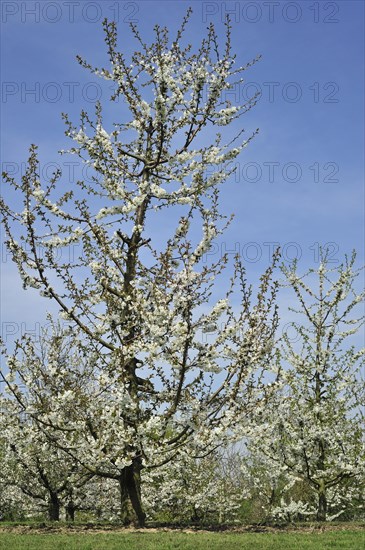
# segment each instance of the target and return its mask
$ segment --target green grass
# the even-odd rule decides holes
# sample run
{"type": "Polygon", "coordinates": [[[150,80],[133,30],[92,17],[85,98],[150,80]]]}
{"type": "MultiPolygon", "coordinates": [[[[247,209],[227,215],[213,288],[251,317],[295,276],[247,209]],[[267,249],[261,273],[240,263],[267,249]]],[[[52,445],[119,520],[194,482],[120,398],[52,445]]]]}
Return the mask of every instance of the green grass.
{"type": "Polygon", "coordinates": [[[311,533],[290,532],[286,533],[202,533],[158,532],[106,533],[63,533],[35,534],[29,533],[23,534],[0,532],[0,549],[5,550],[178,550],[303,550],[324,550],[335,549],[360,550],[364,549],[365,535],[364,531],[352,531],[334,531],[311,533]]]}

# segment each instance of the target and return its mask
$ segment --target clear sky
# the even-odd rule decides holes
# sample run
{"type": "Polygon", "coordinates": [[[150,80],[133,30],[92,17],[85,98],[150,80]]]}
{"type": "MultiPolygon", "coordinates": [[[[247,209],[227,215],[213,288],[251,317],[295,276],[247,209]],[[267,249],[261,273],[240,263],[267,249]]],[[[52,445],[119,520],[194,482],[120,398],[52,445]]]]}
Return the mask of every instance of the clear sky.
{"type": "MultiPolygon", "coordinates": [[[[246,82],[232,94],[231,102],[242,101],[257,90],[263,93],[256,107],[241,119],[248,135],[259,126],[260,134],[241,155],[238,173],[222,190],[222,209],[226,214],[235,213],[235,221],[215,248],[216,255],[227,250],[240,250],[253,279],[269,264],[270,253],[275,245],[282,246],[284,261],[298,256],[302,268],[318,264],[318,246],[330,243],[334,263],[356,247],[360,264],[364,262],[364,7],[363,1],[223,2],[148,1],[144,2],[100,1],[15,2],[3,0],[1,4],[2,40],[2,168],[20,175],[30,142],[38,145],[45,176],[52,171],[52,163],[62,164],[66,158],[57,156],[57,149],[68,147],[60,114],[65,110],[76,123],[81,108],[92,110],[97,95],[105,105],[109,101],[101,82],[78,65],[74,58],[78,53],[95,65],[107,65],[101,22],[104,16],[118,21],[120,48],[127,52],[135,49],[127,21],[136,22],[145,41],[152,39],[152,26],[157,23],[176,29],[190,3],[195,11],[185,37],[187,41],[197,44],[210,20],[223,32],[222,19],[230,11],[233,25],[233,49],[240,65],[262,53],[262,60],[246,72],[246,82]]],[[[34,329],[36,322],[42,323],[50,303],[31,291],[23,292],[15,267],[2,249],[1,263],[2,279],[1,319],[3,337],[34,329]]]]}

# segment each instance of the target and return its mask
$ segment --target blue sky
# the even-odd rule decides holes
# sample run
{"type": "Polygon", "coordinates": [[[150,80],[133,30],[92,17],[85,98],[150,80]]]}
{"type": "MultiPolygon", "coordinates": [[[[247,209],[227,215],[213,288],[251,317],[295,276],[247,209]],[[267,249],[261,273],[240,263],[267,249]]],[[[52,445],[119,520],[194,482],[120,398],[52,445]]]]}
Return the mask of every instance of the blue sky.
{"type": "MultiPolygon", "coordinates": [[[[334,262],[354,248],[358,250],[359,264],[364,263],[364,3],[360,1],[316,2],[303,0],[292,2],[191,2],[177,1],[116,2],[80,2],[2,2],[2,168],[20,173],[30,143],[38,144],[42,163],[62,161],[56,150],[68,146],[60,113],[65,110],[76,123],[82,107],[93,111],[95,93],[102,93],[101,101],[107,105],[107,97],[101,83],[77,64],[75,57],[78,53],[95,65],[107,65],[101,22],[104,17],[117,18],[120,48],[127,52],[135,49],[127,20],[135,20],[145,40],[152,39],[152,27],[157,22],[175,30],[189,4],[193,5],[194,13],[186,34],[186,40],[197,44],[210,20],[223,32],[222,20],[226,11],[232,11],[233,47],[238,64],[243,64],[262,53],[262,60],[246,72],[246,80],[231,101],[242,100],[255,90],[262,90],[262,95],[256,107],[241,119],[248,135],[259,126],[260,134],[241,155],[238,173],[222,190],[222,209],[226,214],[235,213],[235,221],[215,248],[217,254],[227,250],[239,250],[252,277],[256,277],[269,263],[269,253],[276,242],[281,245],[285,260],[298,256],[303,269],[317,263],[318,246],[330,243],[334,262]]],[[[36,322],[42,322],[50,303],[31,292],[23,292],[14,267],[2,249],[1,267],[2,279],[1,321],[3,333],[33,329],[36,322]]]]}

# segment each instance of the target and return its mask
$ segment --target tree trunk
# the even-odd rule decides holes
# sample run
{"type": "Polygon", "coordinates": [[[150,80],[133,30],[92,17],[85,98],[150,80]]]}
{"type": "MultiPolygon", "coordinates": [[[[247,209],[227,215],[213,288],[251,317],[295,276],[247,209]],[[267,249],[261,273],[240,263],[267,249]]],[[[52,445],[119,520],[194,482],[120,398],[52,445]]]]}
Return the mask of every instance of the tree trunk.
{"type": "Polygon", "coordinates": [[[66,514],[66,521],[74,522],[75,518],[75,506],[73,502],[68,503],[65,508],[66,514]]]}
{"type": "Polygon", "coordinates": [[[126,475],[126,469],[124,469],[122,474],[119,478],[120,503],[121,505],[120,518],[123,525],[129,525],[131,520],[129,516],[128,501],[128,495],[126,475]]]}
{"type": "Polygon", "coordinates": [[[57,493],[50,493],[50,499],[48,507],[48,512],[49,520],[52,521],[59,521],[60,517],[60,504],[59,499],[57,493]]]}
{"type": "Polygon", "coordinates": [[[141,468],[141,458],[135,458],[130,466],[126,467],[126,474],[127,488],[131,503],[134,511],[137,517],[138,527],[144,527],[146,518],[146,515],[143,510],[141,496],[141,478],[140,474],[141,468]]]}
{"type": "Polygon", "coordinates": [[[319,521],[326,521],[327,509],[327,502],[326,489],[324,485],[325,484],[321,484],[318,494],[319,498],[318,502],[317,519],[319,521]]]}

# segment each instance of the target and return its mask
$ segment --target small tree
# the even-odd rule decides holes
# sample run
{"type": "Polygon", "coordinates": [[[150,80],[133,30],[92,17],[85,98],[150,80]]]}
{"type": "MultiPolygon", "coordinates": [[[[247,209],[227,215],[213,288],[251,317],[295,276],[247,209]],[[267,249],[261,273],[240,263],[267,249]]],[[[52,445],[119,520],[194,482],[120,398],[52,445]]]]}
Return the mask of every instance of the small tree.
{"type": "MultiPolygon", "coordinates": [[[[364,383],[362,376],[364,349],[358,350],[350,340],[352,336],[357,334],[364,321],[364,317],[356,314],[356,308],[363,302],[364,294],[356,291],[355,281],[361,270],[354,268],[355,253],[338,267],[332,269],[323,252],[318,270],[312,269],[303,276],[298,275],[296,263],[289,268],[284,266],[283,270],[289,285],[293,289],[300,309],[289,308],[293,312],[301,314],[304,322],[292,322],[298,338],[293,341],[285,333],[282,351],[282,373],[283,387],[261,418],[259,430],[253,434],[254,447],[264,454],[271,464],[271,469],[275,467],[293,482],[302,480],[310,487],[316,498],[316,515],[318,520],[325,521],[330,513],[333,519],[352,507],[351,500],[356,497],[355,487],[362,483],[362,479],[365,457],[362,439],[363,435],[362,408],[364,404],[364,383]]],[[[298,506],[284,499],[281,504],[282,514],[287,509],[300,513],[298,506]]],[[[307,515],[309,508],[304,502],[301,511],[307,515]]]]}
{"type": "Polygon", "coordinates": [[[49,520],[57,522],[60,518],[60,511],[63,497],[69,483],[68,477],[72,474],[72,468],[59,449],[55,449],[45,437],[41,438],[38,430],[32,429],[32,423],[23,418],[18,416],[18,409],[7,402],[8,408],[6,415],[2,414],[0,420],[0,426],[6,440],[5,451],[1,461],[1,480],[9,486],[20,488],[23,494],[31,498],[39,510],[46,510],[49,520]]]}
{"type": "Polygon", "coordinates": [[[237,521],[240,505],[247,492],[243,477],[240,470],[240,455],[229,449],[216,451],[201,459],[192,458],[187,450],[174,462],[166,464],[163,468],[142,474],[142,484],[147,488],[144,492],[145,508],[150,517],[158,521],[177,523],[214,524],[231,523],[237,521]]]}
{"type": "Polygon", "coordinates": [[[73,458],[72,453],[66,453],[55,442],[57,438],[54,426],[55,419],[52,414],[57,402],[63,409],[63,415],[65,419],[70,416],[73,405],[67,398],[71,392],[77,393],[77,388],[88,384],[88,371],[82,368],[82,362],[79,352],[75,352],[70,339],[60,332],[59,327],[53,327],[55,331],[52,337],[48,337],[44,331],[35,361],[35,343],[25,335],[17,344],[14,355],[8,358],[7,365],[9,373],[5,376],[0,372],[7,394],[0,395],[0,428],[2,436],[3,450],[1,461],[1,479],[3,483],[20,489],[24,494],[38,503],[38,509],[46,509],[50,521],[59,521],[61,506],[65,506],[67,519],[74,519],[74,502],[79,490],[91,477],[91,473],[81,469],[78,462],[73,458]],[[67,359],[67,371],[64,367],[67,359]]]}
{"type": "Polygon", "coordinates": [[[2,200],[0,206],[9,248],[26,288],[32,287],[58,304],[62,314],[79,333],[83,348],[94,357],[96,383],[93,394],[86,390],[82,397],[71,392],[67,397],[76,405],[88,397],[88,406],[65,421],[59,402],[54,405],[52,425],[46,412],[38,420],[57,430],[57,443],[72,453],[89,473],[120,481],[123,521],[128,521],[127,500],[129,496],[141,526],[146,518],[141,505],[140,468],[158,468],[176,457],[183,445],[190,444],[197,457],[210,452],[222,442],[229,427],[239,422],[249,409],[264,402],[263,373],[269,360],[277,319],[274,301],[277,285],[271,282],[272,267],[263,275],[256,302],[252,300],[252,290],[246,283],[244,269],[237,257],[227,294],[206,312],[214,281],[222,272],[228,260],[227,255],[208,265],[201,259],[227,224],[219,209],[219,186],[233,173],[229,165],[250,141],[242,139],[243,129],[225,144],[220,133],[206,135],[205,128],[228,125],[253,106],[255,98],[244,105],[232,107],[224,92],[242,80],[241,73],[249,66],[234,68],[235,57],[231,52],[231,27],[227,20],[225,46],[221,48],[213,25],[194,54],[190,45],[182,46],[182,37],[190,15],[190,9],[175,38],[170,43],[167,29],[155,26],[156,41],[147,46],[134,25],[130,27],[141,49],[132,55],[130,64],[117,48],[116,24],[104,21],[105,36],[111,68],[98,70],[79,57],[79,64],[115,85],[112,101],[123,97],[128,111],[125,122],[117,122],[108,132],[104,125],[101,104],[97,104],[94,118],[82,110],[80,127],[74,126],[64,114],[68,135],[76,143],[67,153],[76,155],[94,171],[93,182],[77,181],[77,190],[69,188],[58,171],[47,186],[40,181],[36,145],[31,147],[28,168],[20,184],[5,174],[5,178],[23,199],[24,209],[18,213],[2,200]],[[70,245],[78,245],[80,254],[73,263],[66,261],[54,252],[70,245]],[[163,214],[173,206],[176,212],[175,229],[169,228],[163,214]],[[155,224],[162,226],[165,242],[153,239],[155,224]],[[203,343],[202,332],[216,331],[214,343],[203,343]],[[76,432],[80,440],[76,453],[74,441],[76,432]],[[210,144],[203,144],[208,135],[210,144]]]}

